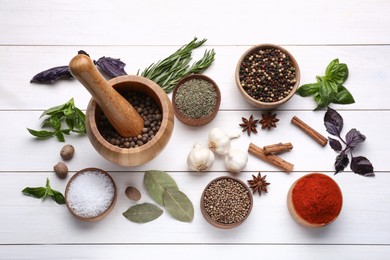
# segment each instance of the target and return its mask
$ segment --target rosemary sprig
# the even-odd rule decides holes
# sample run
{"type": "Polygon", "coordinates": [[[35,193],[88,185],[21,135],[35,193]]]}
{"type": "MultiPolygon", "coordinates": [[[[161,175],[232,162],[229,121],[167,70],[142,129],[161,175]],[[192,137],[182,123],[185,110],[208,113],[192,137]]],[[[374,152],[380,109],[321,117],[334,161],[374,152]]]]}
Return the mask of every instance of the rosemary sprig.
{"type": "Polygon", "coordinates": [[[211,65],[214,60],[215,53],[213,49],[208,51],[206,50],[202,58],[194,63],[190,66],[189,64],[192,58],[191,55],[193,50],[197,48],[203,44],[208,39],[204,39],[200,41],[195,37],[192,41],[178,49],[178,50],[169,56],[164,59],[152,64],[148,67],[140,74],[138,70],[137,75],[143,76],[152,80],[162,87],[162,88],[166,93],[170,93],[181,78],[191,74],[200,73],[207,69],[211,65]]]}

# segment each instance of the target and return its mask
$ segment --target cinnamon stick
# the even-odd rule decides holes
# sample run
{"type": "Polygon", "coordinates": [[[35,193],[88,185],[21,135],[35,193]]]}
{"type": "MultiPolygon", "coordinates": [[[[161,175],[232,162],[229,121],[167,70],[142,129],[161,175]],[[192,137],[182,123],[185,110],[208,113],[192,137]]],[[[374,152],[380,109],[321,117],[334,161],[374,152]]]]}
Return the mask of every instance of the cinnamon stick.
{"type": "Polygon", "coordinates": [[[311,127],[298,118],[299,117],[294,116],[291,120],[291,123],[295,125],[302,130],[311,137],[318,143],[323,146],[327,145],[328,139],[319,133],[311,127]]]}
{"type": "Polygon", "coordinates": [[[261,159],[283,170],[288,173],[292,171],[294,165],[284,160],[276,155],[271,154],[267,155],[265,154],[263,149],[257,146],[252,143],[251,142],[247,151],[260,159],[261,159]]]}
{"type": "Polygon", "coordinates": [[[266,155],[273,154],[278,154],[283,152],[290,151],[293,147],[291,143],[276,143],[278,144],[273,144],[264,146],[263,148],[264,152],[266,155]]]}

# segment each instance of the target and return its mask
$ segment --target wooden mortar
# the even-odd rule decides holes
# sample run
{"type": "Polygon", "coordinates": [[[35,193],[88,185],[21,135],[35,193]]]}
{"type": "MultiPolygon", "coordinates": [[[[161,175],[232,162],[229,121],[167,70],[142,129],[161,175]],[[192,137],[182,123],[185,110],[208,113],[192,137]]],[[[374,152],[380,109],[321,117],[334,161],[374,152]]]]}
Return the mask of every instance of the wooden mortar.
{"type": "Polygon", "coordinates": [[[89,91],[112,125],[122,137],[133,137],[141,134],[144,126],[144,120],[129,102],[112,87],[104,78],[97,69],[92,60],[87,55],[79,54],[72,59],[69,64],[69,68],[72,75],[89,91]]]}

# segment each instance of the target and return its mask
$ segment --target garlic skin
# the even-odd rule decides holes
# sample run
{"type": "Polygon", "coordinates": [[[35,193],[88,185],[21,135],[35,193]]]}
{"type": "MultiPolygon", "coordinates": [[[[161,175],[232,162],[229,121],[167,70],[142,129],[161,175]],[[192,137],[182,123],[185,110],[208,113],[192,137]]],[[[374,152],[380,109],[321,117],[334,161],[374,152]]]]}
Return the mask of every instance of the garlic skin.
{"type": "Polygon", "coordinates": [[[238,135],[230,136],[224,132],[221,128],[217,127],[215,127],[210,131],[209,136],[209,140],[208,145],[209,149],[218,154],[221,155],[227,154],[231,147],[231,139],[239,137],[239,133],[238,135]]]}
{"type": "Polygon", "coordinates": [[[208,149],[208,148],[203,146],[199,144],[195,144],[193,148],[188,155],[187,160],[187,164],[190,169],[198,171],[205,171],[209,169],[213,165],[215,157],[214,156],[213,152],[208,149]]]}
{"type": "Polygon", "coordinates": [[[225,166],[227,170],[234,173],[238,173],[242,170],[244,169],[247,164],[248,160],[248,156],[247,152],[240,149],[231,149],[226,155],[224,162],[225,166]]]}

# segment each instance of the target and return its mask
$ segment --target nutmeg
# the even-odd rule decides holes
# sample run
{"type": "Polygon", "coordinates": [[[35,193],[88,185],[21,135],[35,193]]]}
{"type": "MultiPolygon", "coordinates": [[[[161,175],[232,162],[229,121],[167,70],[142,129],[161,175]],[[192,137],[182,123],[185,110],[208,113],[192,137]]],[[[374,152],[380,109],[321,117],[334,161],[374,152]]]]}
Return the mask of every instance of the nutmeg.
{"type": "Polygon", "coordinates": [[[67,165],[61,162],[59,162],[53,167],[55,172],[58,177],[62,179],[66,178],[68,173],[68,169],[67,165]]]}
{"type": "Polygon", "coordinates": [[[72,159],[75,150],[73,146],[68,144],[69,145],[66,145],[61,149],[60,154],[63,159],[63,160],[67,161],[71,159],[72,159]]]}
{"type": "Polygon", "coordinates": [[[125,193],[128,198],[129,199],[135,201],[137,201],[141,199],[141,194],[140,192],[137,188],[130,186],[126,188],[125,193]]]}

